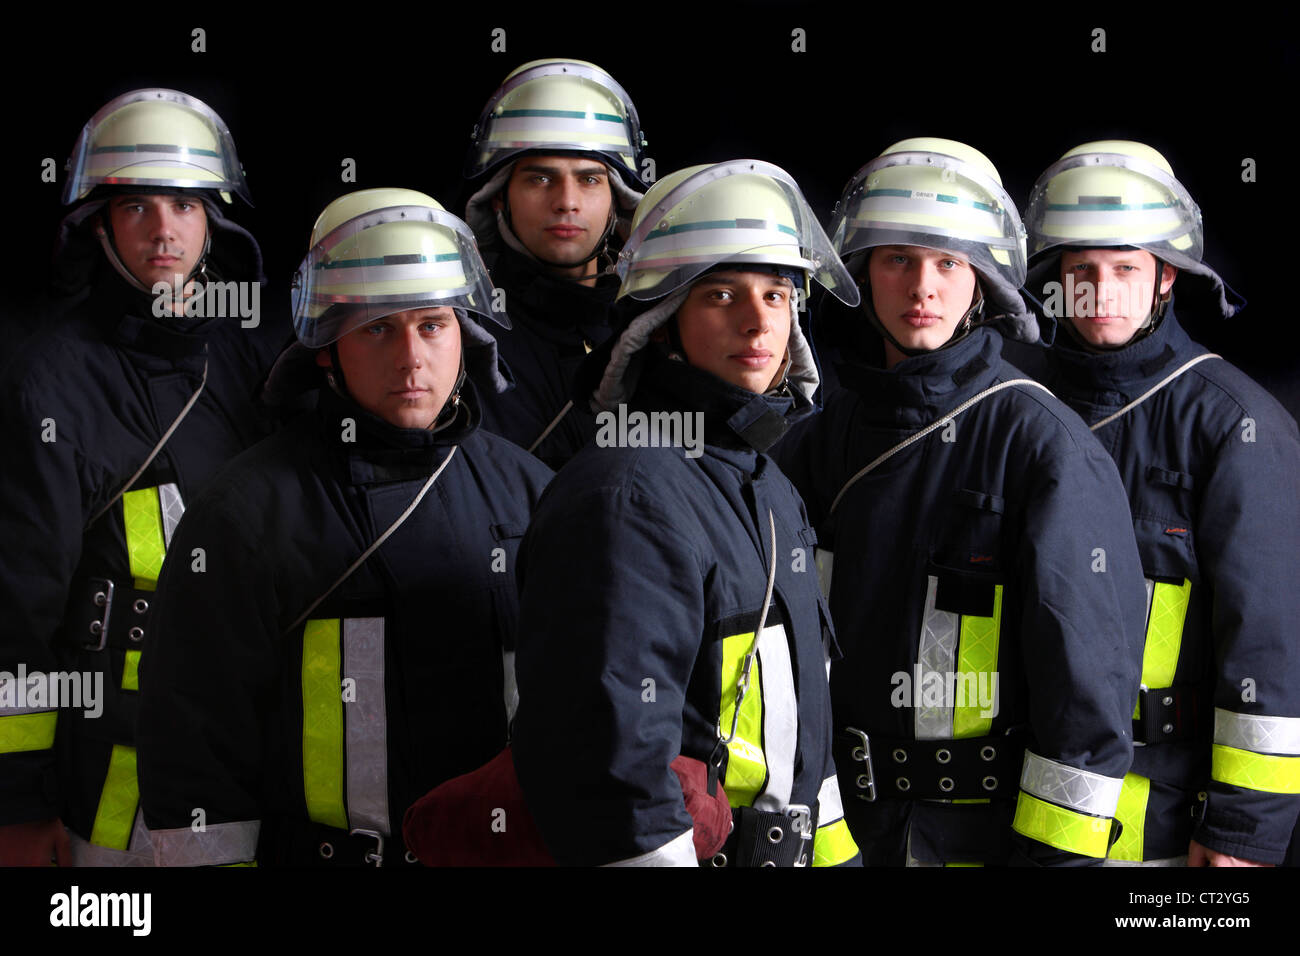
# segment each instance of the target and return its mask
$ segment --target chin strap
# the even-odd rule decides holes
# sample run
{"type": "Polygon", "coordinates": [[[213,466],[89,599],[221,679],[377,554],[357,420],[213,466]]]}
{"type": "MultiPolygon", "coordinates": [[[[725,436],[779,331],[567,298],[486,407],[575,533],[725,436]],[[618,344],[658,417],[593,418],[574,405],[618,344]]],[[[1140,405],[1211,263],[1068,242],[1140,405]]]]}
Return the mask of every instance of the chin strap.
{"type": "MultiPolygon", "coordinates": [[[[438,432],[453,423],[461,407],[461,393],[467,377],[463,346],[460,353],[458,376],[451,392],[439,412],[426,428],[431,432],[438,432]]],[[[356,404],[360,404],[348,390],[335,340],[328,345],[331,364],[325,371],[327,382],[336,394],[356,404]]]]}
{"type": "Polygon", "coordinates": [[[1165,263],[1155,256],[1157,278],[1154,285],[1152,304],[1147,316],[1140,327],[1124,342],[1114,345],[1097,345],[1090,342],[1079,332],[1072,319],[1056,317],[1058,325],[1063,325],[1075,343],[1083,350],[1092,354],[1104,354],[1122,350],[1152,334],[1159,328],[1169,305],[1171,295],[1162,295],[1160,290],[1162,283],[1165,263]]]}
{"type": "MultiPolygon", "coordinates": [[[[115,247],[110,220],[106,210],[99,217],[95,231],[105,255],[112,266],[131,287],[150,295],[154,294],[152,287],[146,287],[127,267],[122,261],[115,247]]],[[[211,228],[207,228],[205,232],[204,248],[195,267],[186,278],[182,286],[182,296],[178,301],[173,291],[173,305],[183,310],[185,298],[183,290],[197,278],[202,286],[206,278],[206,265],[212,242],[211,228]]],[[[202,295],[201,289],[195,294],[202,295]]]]}
{"type": "Polygon", "coordinates": [[[902,346],[888,330],[875,312],[868,280],[864,279],[859,284],[861,296],[861,307],[873,328],[896,349],[906,357],[912,357],[946,349],[960,342],[975,328],[982,324],[985,299],[981,282],[977,280],[975,298],[970,306],[956,325],[952,334],[946,342],[934,349],[912,348],[902,346]]]}
{"type": "MultiPolygon", "coordinates": [[[[604,231],[589,256],[577,263],[561,263],[542,258],[527,248],[514,233],[509,201],[508,185],[501,190],[502,206],[496,213],[498,231],[507,245],[522,255],[552,269],[568,269],[582,266],[605,255],[611,267],[613,263],[613,256],[608,254],[609,240],[617,224],[617,199],[611,187],[611,203],[604,231]]],[[[605,270],[598,267],[597,271],[571,278],[570,281],[578,282],[597,277],[605,270]]]]}

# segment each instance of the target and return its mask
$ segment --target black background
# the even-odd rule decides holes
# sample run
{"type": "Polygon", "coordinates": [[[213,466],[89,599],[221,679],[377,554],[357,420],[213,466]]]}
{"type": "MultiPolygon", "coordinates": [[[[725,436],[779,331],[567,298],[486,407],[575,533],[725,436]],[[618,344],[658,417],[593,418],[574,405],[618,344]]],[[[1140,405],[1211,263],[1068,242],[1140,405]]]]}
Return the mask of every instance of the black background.
{"type": "Polygon", "coordinates": [[[323,206],[343,192],[374,186],[408,186],[453,206],[471,130],[486,100],[510,70],[531,59],[558,55],[592,60],[613,73],[637,105],[659,176],[686,165],[744,157],[770,160],[791,172],[824,222],[843,186],[858,168],[900,138],[923,135],[961,139],[989,155],[1022,211],[1036,176],[1068,149],[1088,140],[1134,138],[1160,149],[1205,213],[1207,260],[1251,305],[1230,323],[1180,313],[1194,337],[1243,367],[1300,415],[1300,373],[1292,308],[1296,167],[1287,147],[1294,139],[1297,44],[1284,26],[1231,11],[1205,16],[1074,7],[1018,16],[997,7],[949,10],[929,5],[747,3],[721,8],[675,4],[604,3],[586,6],[453,8],[449,6],[302,8],[297,22],[263,20],[257,8],[216,7],[191,14],[158,11],[149,23],[51,10],[2,40],[8,128],[2,166],[9,194],[3,234],[6,305],[19,314],[42,288],[61,207],[62,167],[82,125],[107,100],[132,88],[163,85],[192,93],[212,106],[231,128],[257,206],[232,213],[258,237],[264,250],[272,304],[287,300],[287,279],[305,252],[311,225],[323,206]],[[41,182],[41,161],[50,156],[59,166],[58,184],[41,182]],[[341,182],[342,159],[356,160],[357,182],[341,182]],[[1245,158],[1255,159],[1257,182],[1241,180],[1245,158]],[[195,27],[205,30],[206,52],[191,51],[195,27]],[[492,52],[493,29],[504,29],[506,52],[492,52]],[[805,30],[806,53],[792,51],[794,29],[805,30]],[[1096,28],[1105,29],[1106,52],[1092,52],[1096,28]]]}

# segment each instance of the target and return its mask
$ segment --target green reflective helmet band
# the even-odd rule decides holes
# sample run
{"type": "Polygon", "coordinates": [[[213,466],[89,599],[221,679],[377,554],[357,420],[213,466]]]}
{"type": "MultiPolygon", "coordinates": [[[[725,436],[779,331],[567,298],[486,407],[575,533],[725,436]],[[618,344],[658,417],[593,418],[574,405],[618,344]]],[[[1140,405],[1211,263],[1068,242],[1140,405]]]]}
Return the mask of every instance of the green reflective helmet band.
{"type": "Polygon", "coordinates": [[[1033,188],[1027,213],[1031,254],[1035,256],[1061,246],[1109,247],[1128,246],[1140,248],[1178,268],[1194,270],[1203,254],[1203,229],[1200,209],[1157,152],[1140,144],[1118,141],[1090,144],[1070,152],[1041,175],[1033,188]],[[1104,147],[1106,151],[1081,151],[1093,146],[1104,147]]]}
{"type": "Polygon", "coordinates": [[[632,231],[615,267],[622,283],[618,296],[647,301],[666,296],[714,266],[726,263],[778,265],[802,270],[851,306],[859,301],[856,287],[793,179],[781,168],[756,160],[738,160],[714,165],[689,167],[663,178],[647,193],[634,214],[632,231]]]}
{"type": "Polygon", "coordinates": [[[606,72],[595,64],[578,60],[549,59],[525,64],[510,74],[485,107],[473,132],[473,146],[464,174],[469,180],[526,151],[595,152],[606,159],[625,180],[639,184],[639,169],[646,144],[635,108],[625,90],[606,72]]]}
{"type": "Polygon", "coordinates": [[[202,101],[172,89],[152,88],[129,92],[107,103],[83,127],[67,165],[68,175],[62,198],[66,205],[83,199],[98,185],[209,189],[219,191],[227,203],[233,191],[251,205],[251,200],[230,133],[221,118],[202,101]]]}
{"type": "Polygon", "coordinates": [[[503,311],[495,311],[491,282],[468,227],[427,196],[410,190],[375,189],[347,195],[332,203],[318,219],[311,250],[298,269],[293,282],[292,304],[295,329],[302,344],[314,348],[326,346],[357,328],[391,314],[412,309],[446,306],[474,312],[508,329],[509,321],[503,311]]]}

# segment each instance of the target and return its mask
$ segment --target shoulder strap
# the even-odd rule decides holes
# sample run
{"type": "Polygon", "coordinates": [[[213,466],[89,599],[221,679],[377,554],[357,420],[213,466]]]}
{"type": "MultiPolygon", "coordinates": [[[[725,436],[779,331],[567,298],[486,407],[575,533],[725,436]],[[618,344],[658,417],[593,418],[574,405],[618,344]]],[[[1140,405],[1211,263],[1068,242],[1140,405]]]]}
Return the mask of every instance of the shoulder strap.
{"type": "Polygon", "coordinates": [[[1136,399],[1105,418],[1090,426],[1091,431],[1095,431],[1124,415],[1191,368],[1199,363],[1208,359],[1221,358],[1217,353],[1205,353],[1190,360],[1136,399]]]}

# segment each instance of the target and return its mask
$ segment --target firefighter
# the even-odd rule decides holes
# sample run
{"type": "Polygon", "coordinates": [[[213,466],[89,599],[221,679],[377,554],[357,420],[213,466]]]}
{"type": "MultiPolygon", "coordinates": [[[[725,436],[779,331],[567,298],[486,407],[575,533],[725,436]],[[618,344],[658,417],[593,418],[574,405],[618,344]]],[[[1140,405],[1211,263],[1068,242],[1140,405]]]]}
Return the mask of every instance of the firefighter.
{"type": "Polygon", "coordinates": [[[639,204],[619,266],[621,298],[636,316],[585,363],[577,388],[599,409],[597,438],[570,462],[548,489],[522,546],[518,667],[520,702],[512,751],[520,785],[548,849],[560,864],[696,865],[692,822],[671,764],[679,754],[710,765],[710,794],[721,784],[733,808],[734,829],[713,865],[838,865],[859,860],[844,822],[830,751],[829,697],[824,667],[836,646],[811,565],[811,531],[799,497],[766,453],[792,420],[807,414],[818,377],[794,314],[810,277],[853,301],[854,289],[793,179],[770,163],[742,160],[682,170],[659,181],[639,204]]]}
{"type": "Polygon", "coordinates": [[[818,417],[796,428],[777,448],[778,461],[805,498],[820,542],[819,560],[844,658],[830,671],[838,765],[848,823],[868,865],[1097,864],[1107,855],[1122,778],[1132,760],[1129,735],[1142,613],[1136,550],[1115,467],[1075,414],[1000,358],[1002,334],[1033,340],[1042,333],[1019,293],[1025,274],[1024,229],[993,165],[981,152],[952,140],[923,138],[900,141],[861,169],[845,188],[832,219],[831,239],[863,290],[860,311],[835,313],[846,345],[838,371],[842,387],[818,417]]]}
{"type": "Polygon", "coordinates": [[[551,471],[523,451],[480,429],[476,390],[466,373],[504,385],[487,323],[504,320],[492,307],[486,272],[467,226],[426,195],[406,189],[368,189],[346,195],[326,206],[313,229],[311,250],[297,273],[294,313],[298,341],[277,364],[271,391],[316,390],[318,406],[235,461],[188,513],[178,530],[177,558],[164,567],[155,649],[141,674],[140,779],[145,814],[160,864],[387,865],[414,862],[401,841],[401,817],[410,804],[436,784],[482,765],[503,747],[513,702],[514,565],[518,542],[551,471]]]}
{"type": "Polygon", "coordinates": [[[1189,338],[1174,312],[1175,289],[1187,308],[1230,319],[1243,303],[1202,260],[1204,237],[1200,210],[1160,152],[1139,142],[1102,140],[1073,148],[1038,178],[1027,211],[1032,268],[1030,286],[1066,330],[1047,353],[1046,383],[1085,420],[1116,463],[1127,494],[1146,587],[1146,612],[1138,707],[1133,713],[1134,761],[1121,792],[1118,816],[1125,826],[1110,861],[1142,865],[1243,866],[1281,863],[1300,805],[1300,650],[1293,632],[1300,604],[1295,578],[1300,536],[1300,440],[1294,419],[1267,393],[1238,369],[1189,338]]]}
{"type": "Polygon", "coordinates": [[[486,105],[475,128],[466,169],[466,216],[487,256],[493,279],[513,320],[513,328],[498,335],[501,354],[513,375],[515,387],[505,394],[486,396],[484,428],[506,436],[557,469],[595,435],[591,411],[570,401],[576,369],[586,354],[610,335],[616,323],[611,309],[619,284],[611,269],[644,186],[639,177],[650,169],[636,109],[622,87],[600,67],[586,61],[551,59],[529,62],[512,72],[486,105]]]}
{"type": "Polygon", "coordinates": [[[0,434],[9,452],[0,488],[0,644],[0,703],[0,864],[138,865],[152,863],[149,840],[138,812],[135,741],[139,661],[152,636],[151,612],[160,566],[183,509],[219,467],[268,430],[254,396],[289,328],[261,306],[261,252],[252,236],[221,213],[235,194],[248,201],[247,185],[229,132],[219,116],[198,99],[170,89],[140,89],[116,97],[89,119],[73,149],[63,199],[73,207],[62,223],[55,261],[62,287],[82,297],[60,320],[33,333],[0,374],[0,434]]]}

